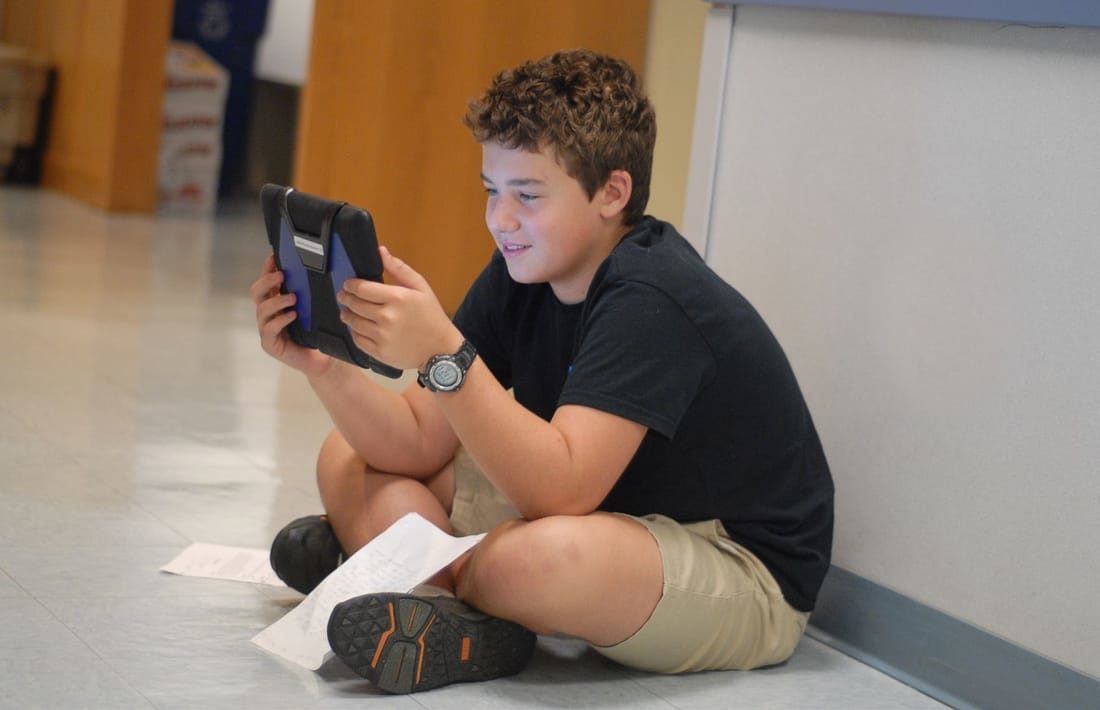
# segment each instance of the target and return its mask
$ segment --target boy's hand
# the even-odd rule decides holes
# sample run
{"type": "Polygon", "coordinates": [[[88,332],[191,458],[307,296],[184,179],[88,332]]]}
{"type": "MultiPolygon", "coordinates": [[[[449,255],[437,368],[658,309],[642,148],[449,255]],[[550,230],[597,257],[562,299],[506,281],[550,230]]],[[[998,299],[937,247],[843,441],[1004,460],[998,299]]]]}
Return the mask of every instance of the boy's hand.
{"type": "Polygon", "coordinates": [[[257,325],[263,350],[273,357],[311,377],[323,375],[332,365],[332,358],[316,350],[305,348],[294,342],[286,330],[287,326],[298,317],[294,307],[296,296],[292,293],[284,294],[279,290],[285,276],[277,267],[273,256],[269,255],[263,265],[260,277],[251,285],[250,294],[255,305],[257,325]]]}
{"type": "Polygon", "coordinates": [[[391,283],[385,284],[359,279],[348,279],[337,299],[344,307],[341,316],[352,330],[354,343],[369,355],[392,366],[403,369],[420,369],[435,354],[455,352],[461,345],[463,337],[452,323],[425,279],[404,262],[394,256],[384,247],[379,248],[385,273],[389,275],[391,283]]]}

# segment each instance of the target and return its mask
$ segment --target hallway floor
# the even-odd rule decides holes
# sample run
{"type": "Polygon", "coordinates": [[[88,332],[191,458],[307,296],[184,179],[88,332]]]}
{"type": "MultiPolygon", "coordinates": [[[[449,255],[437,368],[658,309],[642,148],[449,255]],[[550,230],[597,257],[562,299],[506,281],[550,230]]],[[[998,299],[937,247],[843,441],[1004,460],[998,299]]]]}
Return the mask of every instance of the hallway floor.
{"type": "Polygon", "coordinates": [[[268,358],[259,347],[248,290],[267,251],[259,209],[247,204],[221,210],[217,219],[108,215],[53,192],[0,187],[0,329],[6,341],[0,359],[0,708],[457,708],[813,708],[936,708],[940,704],[812,639],[805,639],[790,662],[769,670],[670,677],[635,672],[612,664],[577,642],[542,637],[531,667],[516,677],[401,697],[381,695],[335,660],[315,674],[269,655],[248,640],[284,614],[302,597],[291,590],[162,574],[157,570],[192,542],[265,548],[285,521],[320,510],[313,480],[314,454],[330,424],[302,377],[268,358]]]}

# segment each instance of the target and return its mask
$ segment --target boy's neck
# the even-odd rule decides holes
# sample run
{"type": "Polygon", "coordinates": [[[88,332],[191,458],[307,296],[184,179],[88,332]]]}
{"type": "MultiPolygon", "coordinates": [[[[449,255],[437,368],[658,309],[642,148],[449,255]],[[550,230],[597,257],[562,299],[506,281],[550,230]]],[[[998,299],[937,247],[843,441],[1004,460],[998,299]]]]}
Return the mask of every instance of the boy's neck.
{"type": "Polygon", "coordinates": [[[606,234],[596,240],[585,272],[570,283],[550,283],[551,288],[559,302],[566,305],[573,305],[581,303],[585,300],[589,289],[596,272],[620,242],[633,228],[617,222],[606,234]]]}

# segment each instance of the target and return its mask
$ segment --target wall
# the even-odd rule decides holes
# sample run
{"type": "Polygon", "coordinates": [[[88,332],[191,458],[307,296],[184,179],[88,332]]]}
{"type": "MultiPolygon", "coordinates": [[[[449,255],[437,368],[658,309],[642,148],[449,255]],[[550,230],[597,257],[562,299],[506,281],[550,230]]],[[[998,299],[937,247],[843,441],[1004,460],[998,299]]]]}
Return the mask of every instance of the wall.
{"type": "Polygon", "coordinates": [[[682,227],[693,130],[694,114],[704,23],[709,5],[702,0],[652,0],[650,6],[649,29],[646,49],[644,75],[646,87],[657,114],[658,127],[648,212],[682,227]]]}
{"type": "MultiPolygon", "coordinates": [[[[788,350],[822,434],[838,485],[835,564],[1072,668],[1100,677],[1100,610],[1094,595],[1100,584],[1100,474],[1100,289],[1096,288],[1100,248],[1100,30],[742,7],[737,10],[725,72],[718,155],[707,243],[711,264],[756,304],[788,350]]],[[[693,167],[693,183],[710,183],[707,175],[693,167]]]]}

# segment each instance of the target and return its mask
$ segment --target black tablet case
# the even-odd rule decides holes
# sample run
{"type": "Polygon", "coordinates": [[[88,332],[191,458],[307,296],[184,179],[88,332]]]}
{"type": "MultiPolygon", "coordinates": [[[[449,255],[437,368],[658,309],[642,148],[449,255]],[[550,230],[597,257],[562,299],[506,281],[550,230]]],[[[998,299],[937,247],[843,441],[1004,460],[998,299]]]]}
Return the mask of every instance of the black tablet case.
{"type": "Polygon", "coordinates": [[[278,267],[285,273],[282,291],[297,294],[296,310],[299,316],[288,327],[291,338],[297,343],[392,378],[401,376],[401,370],[384,365],[355,347],[349,328],[340,319],[340,306],[334,297],[348,278],[361,278],[382,282],[382,266],[372,218],[365,209],[303,193],[281,185],[267,184],[261,190],[261,203],[269,242],[274,252],[278,267]]]}

